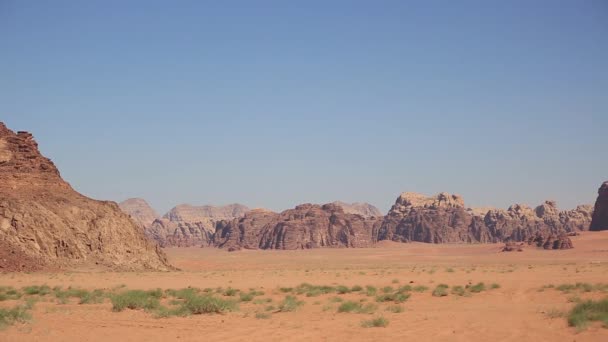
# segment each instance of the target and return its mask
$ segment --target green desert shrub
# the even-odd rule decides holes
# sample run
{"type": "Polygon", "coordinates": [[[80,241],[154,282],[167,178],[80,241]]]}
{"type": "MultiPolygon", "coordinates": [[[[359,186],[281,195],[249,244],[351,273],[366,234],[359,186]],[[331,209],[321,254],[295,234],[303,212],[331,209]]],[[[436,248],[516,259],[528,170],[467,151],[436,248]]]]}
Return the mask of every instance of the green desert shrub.
{"type": "Polygon", "coordinates": [[[343,294],[350,293],[350,288],[349,288],[346,286],[340,285],[336,287],[336,292],[339,294],[343,294]]]}
{"type": "Polygon", "coordinates": [[[377,292],[377,288],[373,286],[367,285],[365,289],[366,291],[366,295],[369,296],[375,296],[377,292]]]}
{"type": "Polygon", "coordinates": [[[491,289],[497,289],[501,287],[500,284],[496,283],[492,283],[490,286],[491,289]]]}
{"type": "Polygon", "coordinates": [[[13,288],[13,287],[8,286],[4,287],[0,287],[0,301],[11,300],[15,300],[19,299],[23,296],[22,295],[20,291],[13,288]]]}
{"type": "Polygon", "coordinates": [[[434,290],[433,289],[432,295],[436,297],[440,297],[447,296],[448,294],[448,290],[449,286],[445,284],[438,284],[434,290]]]}
{"type": "Polygon", "coordinates": [[[467,285],[467,289],[471,292],[474,293],[478,293],[486,290],[486,287],[484,283],[482,282],[480,282],[474,285],[467,285]]]}
{"type": "Polygon", "coordinates": [[[297,310],[300,306],[304,304],[304,302],[300,301],[294,296],[289,295],[285,297],[285,298],[279,305],[279,311],[282,312],[292,312],[297,310]]]}
{"type": "Polygon", "coordinates": [[[424,292],[428,290],[429,288],[427,286],[421,285],[416,285],[418,286],[414,286],[413,289],[414,292],[424,292]]]}
{"type": "Polygon", "coordinates": [[[376,327],[384,327],[388,326],[389,322],[386,318],[382,317],[378,317],[370,320],[365,320],[361,322],[361,326],[365,328],[376,327]]]}
{"type": "Polygon", "coordinates": [[[359,292],[363,290],[363,287],[359,285],[356,285],[351,288],[351,292],[359,292]]]}
{"type": "Polygon", "coordinates": [[[235,311],[237,307],[236,303],[233,301],[206,295],[202,296],[197,296],[191,297],[186,299],[182,305],[181,310],[191,314],[201,314],[222,313],[230,311],[235,311]]]}
{"type": "Polygon", "coordinates": [[[0,328],[3,328],[9,325],[19,322],[25,322],[32,318],[27,307],[23,305],[19,305],[10,309],[4,308],[0,308],[0,328]]]}
{"type": "Polygon", "coordinates": [[[43,296],[51,293],[51,289],[48,285],[43,285],[39,286],[35,285],[33,286],[28,286],[23,288],[22,290],[24,294],[29,295],[39,295],[43,296]]]}
{"type": "Polygon", "coordinates": [[[400,305],[391,305],[387,307],[386,310],[387,311],[394,313],[400,313],[404,311],[404,307],[400,305]]]}
{"type": "Polygon", "coordinates": [[[451,289],[451,293],[458,296],[464,296],[466,292],[464,287],[462,286],[453,286],[451,289]]]}
{"type": "Polygon", "coordinates": [[[573,327],[575,327],[580,330],[584,329],[588,325],[590,321],[598,321],[602,322],[604,327],[608,329],[608,297],[601,300],[587,300],[576,305],[568,314],[568,324],[573,327]]]}
{"type": "Polygon", "coordinates": [[[271,318],[271,314],[267,313],[261,313],[259,312],[255,314],[255,318],[258,319],[269,319],[271,318]]]}
{"type": "Polygon", "coordinates": [[[113,305],[112,310],[118,312],[122,311],[126,309],[138,309],[151,310],[160,308],[160,303],[159,299],[154,292],[139,290],[130,290],[122,293],[112,295],[110,299],[113,305]]]}

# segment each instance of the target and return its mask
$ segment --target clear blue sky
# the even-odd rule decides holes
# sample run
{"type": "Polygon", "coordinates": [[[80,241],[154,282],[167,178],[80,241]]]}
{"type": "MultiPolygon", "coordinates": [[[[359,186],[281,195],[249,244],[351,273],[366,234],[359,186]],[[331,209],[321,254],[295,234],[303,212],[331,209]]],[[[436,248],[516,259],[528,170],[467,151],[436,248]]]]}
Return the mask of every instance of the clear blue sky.
{"type": "Polygon", "coordinates": [[[608,1],[598,0],[548,1],[11,1],[0,0],[0,120],[15,130],[33,131],[44,153],[55,161],[64,176],[76,189],[92,197],[119,201],[129,197],[144,197],[162,213],[177,203],[224,204],[233,202],[279,210],[304,202],[367,201],[386,211],[402,190],[432,194],[442,191],[463,194],[467,205],[506,207],[515,201],[535,206],[545,199],[555,199],[563,209],[594,201],[599,184],[608,178],[608,1]]]}

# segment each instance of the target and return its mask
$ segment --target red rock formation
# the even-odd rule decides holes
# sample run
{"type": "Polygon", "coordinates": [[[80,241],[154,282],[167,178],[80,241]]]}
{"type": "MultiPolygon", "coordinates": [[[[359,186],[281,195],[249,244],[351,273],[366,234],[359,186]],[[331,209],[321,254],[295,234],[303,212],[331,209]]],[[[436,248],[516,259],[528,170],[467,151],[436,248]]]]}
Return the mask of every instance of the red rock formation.
{"type": "Polygon", "coordinates": [[[381,220],[374,218],[366,218],[360,215],[345,213],[342,207],[334,204],[319,205],[309,204],[304,204],[278,214],[266,211],[252,211],[246,214],[244,218],[238,219],[218,225],[215,237],[215,242],[218,247],[236,250],[241,248],[282,249],[305,249],[321,247],[371,247],[375,242],[376,232],[381,220]]]}
{"type": "MultiPolygon", "coordinates": [[[[42,156],[31,134],[22,131],[15,134],[0,122],[0,246],[5,250],[11,250],[10,255],[20,256],[24,263],[17,268],[26,269],[30,267],[39,268],[69,267],[81,264],[95,264],[118,269],[170,269],[165,255],[158,246],[147,239],[140,228],[125,214],[121,212],[116,203],[92,200],[74,191],[69,184],[62,180],[56,167],[49,159],[42,156]]],[[[14,258],[0,258],[0,269],[15,269],[14,258]]]]}
{"type": "Polygon", "coordinates": [[[580,206],[573,210],[559,212],[554,201],[547,201],[534,209],[517,203],[506,210],[492,209],[488,210],[470,209],[464,209],[464,202],[460,196],[443,193],[433,197],[426,197],[422,195],[411,193],[404,193],[398,199],[385,218],[379,231],[378,240],[389,240],[406,242],[415,241],[434,243],[454,243],[522,241],[526,241],[538,233],[559,235],[564,232],[586,229],[590,221],[591,214],[589,206],[580,206]]]}
{"type": "Polygon", "coordinates": [[[598,196],[595,205],[592,220],[590,227],[590,231],[597,231],[608,230],[608,180],[601,185],[598,191],[598,196]]]}

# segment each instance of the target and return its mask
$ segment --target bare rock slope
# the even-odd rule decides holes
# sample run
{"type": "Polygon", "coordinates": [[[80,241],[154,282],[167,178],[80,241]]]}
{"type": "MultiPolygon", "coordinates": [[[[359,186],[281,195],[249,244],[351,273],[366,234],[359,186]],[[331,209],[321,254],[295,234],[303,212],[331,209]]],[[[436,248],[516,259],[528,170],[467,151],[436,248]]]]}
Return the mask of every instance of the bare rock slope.
{"type": "Polygon", "coordinates": [[[245,206],[240,204],[232,204],[224,206],[213,206],[209,205],[201,206],[194,206],[186,204],[182,204],[173,208],[166,214],[162,218],[154,220],[151,225],[146,227],[146,234],[158,242],[164,247],[174,246],[179,247],[202,246],[211,246],[213,243],[213,238],[216,228],[216,224],[221,221],[230,220],[244,216],[249,209],[245,206]]]}
{"type": "Polygon", "coordinates": [[[347,203],[339,201],[334,201],[336,202],[331,203],[342,207],[345,213],[352,214],[357,214],[366,217],[379,217],[383,216],[379,209],[372,205],[368,203],[361,203],[357,202],[353,203],[347,203]]]}
{"type": "Polygon", "coordinates": [[[598,191],[598,195],[597,199],[595,203],[595,207],[590,228],[591,231],[597,231],[608,230],[608,180],[601,185],[598,191]]]}
{"type": "Polygon", "coordinates": [[[0,270],[32,269],[66,267],[94,264],[122,270],[148,269],[165,270],[171,268],[164,253],[157,245],[146,238],[142,229],[118,208],[115,202],[97,201],[86,197],[73,190],[69,184],[63,181],[58,170],[51,160],[42,156],[32,135],[26,132],[15,133],[0,122],[0,247],[3,251],[0,260],[0,270]]]}
{"type": "Polygon", "coordinates": [[[463,199],[457,195],[443,193],[430,197],[414,193],[402,193],[385,218],[379,231],[378,240],[389,240],[405,242],[414,241],[433,243],[480,243],[514,241],[527,241],[540,233],[548,239],[553,236],[556,238],[564,233],[588,229],[591,218],[592,208],[588,206],[580,206],[573,210],[567,211],[558,211],[556,203],[552,201],[548,201],[533,209],[524,205],[517,204],[513,205],[506,210],[496,209],[482,210],[465,208],[463,199]]]}
{"type": "Polygon", "coordinates": [[[214,238],[215,244],[219,247],[233,249],[245,248],[276,249],[305,249],[321,247],[370,247],[375,244],[377,232],[381,222],[381,218],[369,218],[356,214],[346,213],[341,206],[332,203],[323,205],[304,204],[277,214],[260,210],[248,212],[245,217],[218,225],[214,238]]]}
{"type": "Polygon", "coordinates": [[[159,216],[156,212],[144,199],[138,198],[131,198],[119,203],[120,209],[124,212],[131,216],[132,219],[142,227],[149,227],[159,216]]]}

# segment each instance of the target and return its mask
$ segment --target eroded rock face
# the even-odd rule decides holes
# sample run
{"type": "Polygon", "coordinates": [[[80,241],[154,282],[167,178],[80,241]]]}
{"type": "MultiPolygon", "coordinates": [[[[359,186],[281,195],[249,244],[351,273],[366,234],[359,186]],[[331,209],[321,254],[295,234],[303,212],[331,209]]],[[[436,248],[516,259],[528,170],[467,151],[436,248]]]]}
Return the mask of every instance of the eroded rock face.
{"type": "MultiPolygon", "coordinates": [[[[98,201],[86,197],[73,190],[70,185],[61,179],[59,172],[51,161],[40,154],[38,147],[31,134],[22,131],[15,134],[0,122],[0,246],[11,250],[13,255],[20,255],[22,259],[35,264],[36,268],[62,267],[95,264],[121,270],[150,269],[165,270],[171,268],[164,253],[157,245],[146,238],[143,231],[114,202],[98,201]]],[[[14,269],[10,258],[0,258],[0,269],[14,269]]]]}
{"type": "Polygon", "coordinates": [[[381,222],[380,218],[366,218],[360,215],[346,213],[341,206],[334,204],[317,205],[313,204],[302,204],[293,209],[287,210],[278,214],[266,211],[252,211],[246,214],[244,218],[235,220],[219,225],[215,235],[215,242],[218,247],[236,250],[240,248],[279,249],[305,249],[321,247],[371,247],[376,241],[377,230],[381,222]]]}
{"type": "Polygon", "coordinates": [[[233,204],[222,206],[213,206],[209,205],[201,206],[194,206],[187,204],[182,204],[173,208],[166,214],[163,217],[174,222],[200,222],[209,219],[217,220],[231,219],[244,216],[244,215],[250,208],[240,204],[233,204]]]}
{"type": "Polygon", "coordinates": [[[560,233],[558,234],[542,232],[537,232],[534,237],[533,237],[528,240],[528,244],[533,244],[539,247],[546,249],[553,249],[558,250],[565,249],[569,249],[574,248],[571,239],[564,233],[560,233]]]}
{"type": "Polygon", "coordinates": [[[590,231],[597,231],[608,230],[608,180],[601,185],[598,191],[598,196],[595,205],[592,220],[590,227],[590,231]]]}
{"type": "Polygon", "coordinates": [[[398,199],[385,218],[379,232],[378,240],[389,240],[405,242],[414,241],[433,243],[477,243],[519,241],[527,241],[539,232],[547,236],[587,229],[591,216],[591,206],[580,206],[573,210],[559,212],[554,201],[548,201],[533,209],[527,206],[519,204],[513,205],[506,210],[496,209],[465,209],[464,202],[460,196],[443,193],[432,197],[411,193],[404,193],[398,199]]]}
{"type": "Polygon", "coordinates": [[[485,227],[481,217],[473,215],[465,209],[462,197],[445,193],[430,197],[415,193],[402,193],[385,218],[379,231],[378,240],[390,240],[404,242],[415,241],[433,243],[478,242],[491,242],[492,238],[485,227]]]}
{"type": "Polygon", "coordinates": [[[274,212],[263,209],[255,209],[246,213],[244,217],[228,221],[221,221],[217,223],[214,241],[216,247],[237,250],[242,248],[251,249],[256,249],[260,248],[260,242],[263,230],[279,221],[279,214],[274,212]]]}
{"type": "Polygon", "coordinates": [[[155,219],[156,220],[159,216],[155,211],[144,199],[138,198],[130,198],[118,204],[121,210],[131,216],[132,219],[142,227],[149,227],[155,219]]]}
{"type": "Polygon", "coordinates": [[[263,231],[260,243],[260,249],[305,249],[321,247],[371,247],[376,241],[376,233],[381,220],[373,218],[368,219],[359,215],[345,213],[342,207],[334,204],[317,205],[311,204],[302,204],[293,209],[282,212],[274,225],[268,227],[263,231]]]}
{"type": "Polygon", "coordinates": [[[383,216],[379,209],[372,205],[368,203],[347,203],[339,201],[336,201],[331,203],[342,207],[345,213],[352,214],[357,214],[366,217],[379,217],[383,216]]]}
{"type": "Polygon", "coordinates": [[[245,205],[235,204],[217,207],[208,205],[204,206],[194,206],[183,204],[177,206],[172,209],[160,219],[156,219],[146,229],[146,235],[152,238],[164,247],[184,247],[199,246],[204,247],[213,245],[213,239],[216,229],[216,225],[220,222],[230,221],[241,217],[249,210],[245,205]]]}

